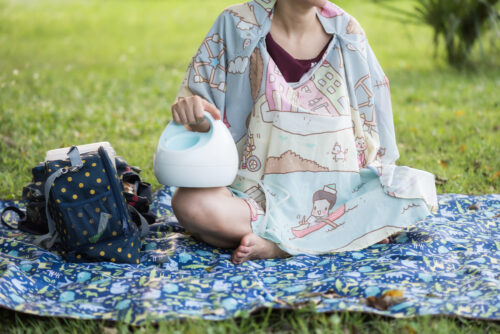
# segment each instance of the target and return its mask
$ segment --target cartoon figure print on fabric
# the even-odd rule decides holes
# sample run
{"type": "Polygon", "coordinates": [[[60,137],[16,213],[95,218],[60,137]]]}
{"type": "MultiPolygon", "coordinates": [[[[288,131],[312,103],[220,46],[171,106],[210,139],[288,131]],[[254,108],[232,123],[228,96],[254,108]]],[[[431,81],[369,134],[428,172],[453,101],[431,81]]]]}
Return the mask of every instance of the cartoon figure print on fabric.
{"type": "Polygon", "coordinates": [[[333,155],[333,160],[335,160],[335,162],[341,161],[345,161],[346,159],[346,155],[348,151],[348,149],[347,148],[343,150],[342,149],[341,145],[337,142],[336,142],[331,152],[333,155]]]}
{"type": "MultiPolygon", "coordinates": [[[[335,206],[337,198],[336,184],[324,185],[324,188],[315,192],[312,199],[313,205],[311,213],[307,220],[304,215],[298,226],[295,226],[291,228],[293,235],[297,238],[302,238],[313,232],[318,230],[327,225],[331,227],[328,231],[332,231],[345,223],[336,223],[336,220],[343,216],[346,212],[345,208],[345,204],[342,205],[331,213],[330,214],[331,209],[335,206]]],[[[349,211],[355,208],[353,206],[349,211]]]]}
{"type": "Polygon", "coordinates": [[[356,137],[355,140],[358,157],[358,164],[360,168],[364,167],[366,163],[365,152],[367,148],[367,146],[364,138],[362,137],[356,137]]]}
{"type": "Polygon", "coordinates": [[[247,169],[252,172],[258,171],[261,167],[261,162],[259,158],[255,155],[252,153],[256,148],[254,143],[254,139],[253,134],[248,134],[245,145],[244,152],[241,158],[241,169],[247,169]]]}

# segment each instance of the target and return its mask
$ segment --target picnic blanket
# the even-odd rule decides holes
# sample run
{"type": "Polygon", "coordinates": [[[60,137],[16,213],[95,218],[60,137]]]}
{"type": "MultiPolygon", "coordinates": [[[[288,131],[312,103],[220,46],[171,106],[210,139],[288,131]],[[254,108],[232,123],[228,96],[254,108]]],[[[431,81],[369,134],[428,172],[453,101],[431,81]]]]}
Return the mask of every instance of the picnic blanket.
{"type": "MultiPolygon", "coordinates": [[[[300,255],[284,259],[250,261],[240,265],[231,264],[229,250],[217,249],[196,241],[185,233],[172,214],[170,205],[171,193],[168,187],[156,193],[154,209],[162,218],[153,226],[143,246],[141,264],[137,265],[109,263],[104,262],[79,264],[66,262],[60,256],[36,247],[32,236],[4,227],[0,227],[0,306],[17,311],[44,316],[115,320],[133,324],[168,319],[192,317],[217,320],[237,316],[263,307],[290,308],[313,304],[317,312],[342,311],[357,311],[375,313],[393,317],[408,317],[432,314],[454,315],[482,319],[500,319],[500,194],[473,196],[448,194],[439,196],[439,212],[398,235],[390,244],[378,244],[363,250],[318,256],[300,255]],[[397,302],[380,306],[373,300],[388,293],[399,296],[397,302]]],[[[0,201],[0,208],[12,204],[23,206],[18,202],[0,201]]]]}

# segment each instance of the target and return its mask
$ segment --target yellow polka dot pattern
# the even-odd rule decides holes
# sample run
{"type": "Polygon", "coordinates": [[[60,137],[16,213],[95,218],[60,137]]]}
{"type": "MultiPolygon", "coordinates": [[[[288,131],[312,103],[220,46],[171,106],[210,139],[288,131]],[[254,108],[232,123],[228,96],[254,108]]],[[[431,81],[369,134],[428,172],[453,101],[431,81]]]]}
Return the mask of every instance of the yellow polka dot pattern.
{"type": "Polygon", "coordinates": [[[141,245],[136,235],[124,236],[122,220],[114,217],[120,216],[121,205],[115,202],[114,197],[104,196],[104,192],[111,190],[110,182],[114,182],[118,175],[107,174],[106,170],[97,159],[86,156],[87,160],[82,159],[84,165],[79,171],[70,170],[69,159],[56,168],[55,164],[49,164],[52,170],[57,170],[64,167],[67,174],[58,178],[52,183],[51,196],[55,196],[55,201],[50,205],[56,216],[56,229],[60,232],[62,242],[67,245],[68,250],[64,256],[74,261],[101,260],[113,262],[140,263],[138,257],[141,245]],[[97,234],[99,220],[102,212],[108,213],[110,227],[97,234]],[[63,203],[71,206],[63,209],[59,205],[63,203]],[[70,250],[78,246],[78,253],[70,250]]]}

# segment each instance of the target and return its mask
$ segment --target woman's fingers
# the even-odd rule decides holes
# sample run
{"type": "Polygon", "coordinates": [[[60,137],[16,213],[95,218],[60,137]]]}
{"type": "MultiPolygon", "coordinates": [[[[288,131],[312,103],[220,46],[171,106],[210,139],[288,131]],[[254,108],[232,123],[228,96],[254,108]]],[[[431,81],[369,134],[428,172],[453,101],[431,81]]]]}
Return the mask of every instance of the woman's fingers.
{"type": "Polygon", "coordinates": [[[207,101],[203,99],[202,100],[202,105],[205,111],[209,112],[215,120],[220,120],[221,118],[220,112],[214,105],[207,101]]]}
{"type": "Polygon", "coordinates": [[[180,123],[180,119],[178,115],[177,106],[177,104],[174,104],[172,107],[172,113],[173,121],[176,123],[180,123]]]}
{"type": "MultiPolygon", "coordinates": [[[[174,122],[182,124],[195,125],[199,125],[204,123],[204,110],[210,113],[214,119],[219,120],[221,119],[220,111],[212,104],[199,96],[189,96],[191,97],[179,98],[177,102],[172,105],[172,115],[174,122]]],[[[204,128],[205,130],[206,126],[199,126],[200,129],[204,128]]]]}
{"type": "Polygon", "coordinates": [[[185,100],[187,99],[184,99],[180,100],[178,104],[179,104],[178,109],[178,114],[180,121],[179,123],[184,124],[188,123],[187,122],[186,111],[189,105],[189,103],[185,100]]]}
{"type": "Polygon", "coordinates": [[[204,112],[203,101],[205,100],[201,99],[203,98],[197,97],[194,102],[194,122],[199,123],[204,120],[204,115],[203,110],[204,112]]]}

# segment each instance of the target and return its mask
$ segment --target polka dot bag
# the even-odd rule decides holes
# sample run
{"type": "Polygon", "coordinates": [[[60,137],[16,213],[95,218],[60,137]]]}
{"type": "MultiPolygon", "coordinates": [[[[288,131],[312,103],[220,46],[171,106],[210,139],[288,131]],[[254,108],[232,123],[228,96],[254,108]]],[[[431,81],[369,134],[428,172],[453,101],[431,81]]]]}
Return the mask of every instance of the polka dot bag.
{"type": "Polygon", "coordinates": [[[46,172],[48,176],[45,186],[46,210],[49,232],[37,238],[35,242],[42,247],[50,249],[56,242],[60,244],[63,257],[69,261],[75,262],[92,261],[105,261],[131,263],[140,263],[141,237],[148,233],[148,225],[144,218],[138,225],[132,220],[129,210],[122,193],[123,189],[116,171],[105,149],[101,146],[97,151],[85,153],[81,155],[76,147],[72,147],[68,153],[68,159],[49,161],[45,163],[46,172]]]}

